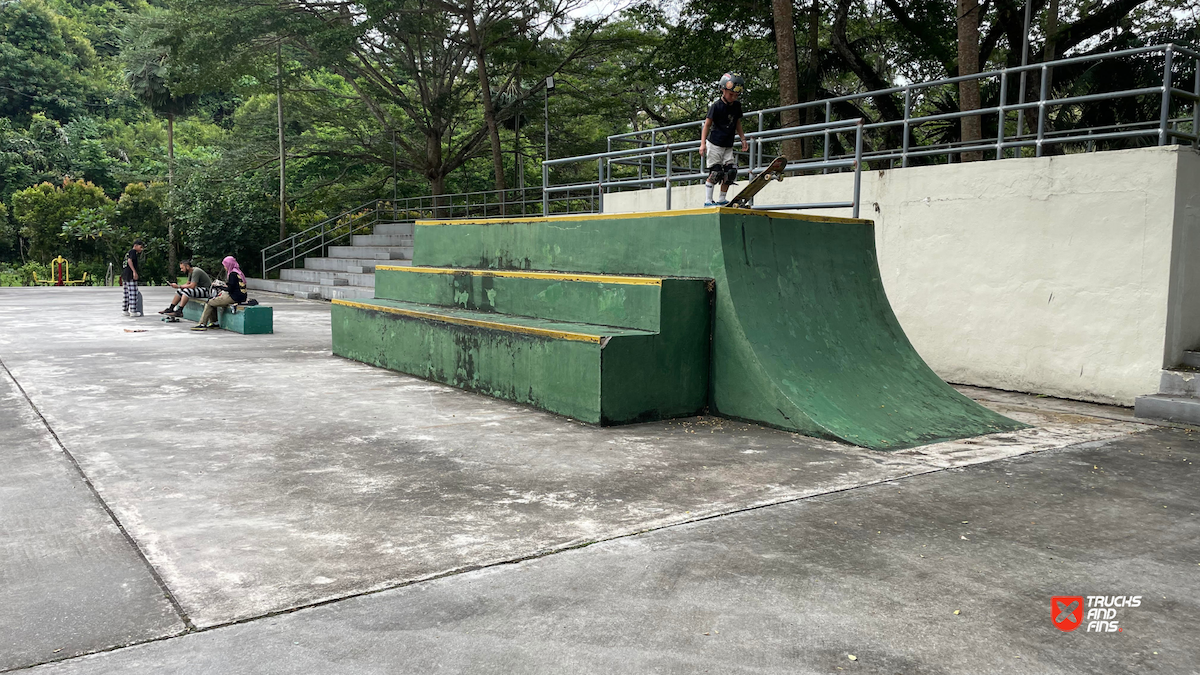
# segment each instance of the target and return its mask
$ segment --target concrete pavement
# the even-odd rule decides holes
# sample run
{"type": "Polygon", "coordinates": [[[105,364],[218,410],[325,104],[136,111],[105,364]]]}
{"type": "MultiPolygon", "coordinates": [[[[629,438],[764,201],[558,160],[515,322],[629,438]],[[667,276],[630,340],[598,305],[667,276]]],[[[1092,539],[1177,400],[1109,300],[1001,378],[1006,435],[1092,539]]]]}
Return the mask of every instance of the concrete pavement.
{"type": "MultiPolygon", "coordinates": [[[[329,356],[328,304],[276,298],[275,335],[193,334],[185,325],[122,317],[117,289],[0,289],[0,451],[11,470],[0,475],[0,671],[47,664],[31,672],[692,672],[1159,672],[1189,672],[1198,661],[1200,547],[1196,544],[1195,443],[1191,430],[1141,425],[1122,409],[978,390],[967,391],[999,412],[1035,425],[1030,430],[882,454],[714,417],[603,429],[329,356]],[[1051,595],[1144,595],[1146,603],[1121,615],[1121,634],[1061,633],[1047,618],[1051,595]]],[[[161,289],[145,289],[148,309],[167,305],[161,289]]]]}

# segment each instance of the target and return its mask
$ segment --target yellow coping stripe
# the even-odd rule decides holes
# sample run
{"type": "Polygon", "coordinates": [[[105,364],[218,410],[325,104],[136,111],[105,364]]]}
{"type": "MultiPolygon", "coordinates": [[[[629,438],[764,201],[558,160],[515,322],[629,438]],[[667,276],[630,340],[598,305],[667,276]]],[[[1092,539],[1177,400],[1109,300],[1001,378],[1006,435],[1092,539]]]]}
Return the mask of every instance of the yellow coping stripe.
{"type": "Polygon", "coordinates": [[[623,285],[645,285],[662,286],[661,278],[550,272],[473,269],[377,265],[375,270],[397,271],[436,274],[469,274],[473,276],[490,276],[549,280],[609,283],[623,285]]]}
{"type": "Polygon", "coordinates": [[[871,220],[802,214],[786,213],[771,211],[725,207],[710,207],[705,208],[677,210],[611,214],[581,214],[569,216],[507,218],[503,217],[477,219],[417,220],[416,225],[428,226],[437,225],[473,224],[505,222],[553,222],[595,220],[617,220],[635,218],[687,216],[716,213],[728,215],[757,215],[780,219],[851,224],[871,223],[871,220]]]}
{"type": "Polygon", "coordinates": [[[456,317],[427,312],[350,301],[338,299],[334,299],[332,303],[366,310],[386,312],[410,317],[434,320],[439,322],[487,328],[553,338],[594,343],[602,343],[602,336],[517,325],[460,317],[456,317]]]}

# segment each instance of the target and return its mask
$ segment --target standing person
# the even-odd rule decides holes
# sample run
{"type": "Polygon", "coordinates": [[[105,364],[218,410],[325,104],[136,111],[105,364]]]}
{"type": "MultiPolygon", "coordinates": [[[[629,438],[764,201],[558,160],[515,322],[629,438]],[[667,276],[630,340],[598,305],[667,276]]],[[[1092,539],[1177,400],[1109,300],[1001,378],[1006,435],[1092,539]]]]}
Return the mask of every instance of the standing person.
{"type": "Polygon", "coordinates": [[[142,316],[138,303],[139,290],[138,289],[139,271],[141,263],[139,257],[144,249],[144,244],[141,239],[136,239],[131,250],[126,253],[123,263],[121,277],[123,289],[123,314],[136,317],[142,316]]]}
{"type": "Polygon", "coordinates": [[[187,303],[190,298],[208,299],[213,297],[212,282],[208,274],[200,268],[193,266],[191,260],[185,259],[179,263],[180,271],[187,276],[187,282],[182,285],[173,282],[168,285],[178,290],[168,308],[158,313],[174,317],[182,317],[182,309],[187,303]]]}
{"type": "Polygon", "coordinates": [[[702,129],[699,153],[706,158],[706,166],[709,174],[705,184],[706,192],[705,207],[722,206],[728,203],[727,195],[729,187],[737,180],[737,166],[733,147],[735,135],[741,139],[742,152],[748,151],[748,145],[741,121],[743,113],[739,98],[744,89],[744,80],[741,76],[727,73],[720,78],[719,87],[722,96],[710,105],[702,129]],[[721,183],[720,199],[713,201],[713,190],[717,182],[721,183]]]}
{"type": "Polygon", "coordinates": [[[245,302],[247,298],[245,276],[237,262],[233,256],[228,256],[221,261],[226,274],[225,289],[208,301],[199,322],[192,330],[201,331],[220,326],[216,321],[217,315],[217,308],[230,306],[245,302]]]}

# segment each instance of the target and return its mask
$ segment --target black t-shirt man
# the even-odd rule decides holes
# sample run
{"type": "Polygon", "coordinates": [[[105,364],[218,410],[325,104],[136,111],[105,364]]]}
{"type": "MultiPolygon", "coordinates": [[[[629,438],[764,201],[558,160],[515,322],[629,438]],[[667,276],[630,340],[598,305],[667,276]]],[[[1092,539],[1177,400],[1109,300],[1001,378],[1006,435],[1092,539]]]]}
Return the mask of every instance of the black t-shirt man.
{"type": "Polygon", "coordinates": [[[733,147],[736,136],[737,123],[743,116],[741,101],[726,102],[723,98],[719,98],[708,108],[707,119],[712,119],[712,125],[707,137],[708,142],[720,147],[733,147]]]}
{"type": "Polygon", "coordinates": [[[135,244],[134,248],[130,249],[124,257],[121,275],[122,282],[135,281],[135,273],[140,278],[140,267],[139,256],[141,249],[140,245],[135,244]]]}

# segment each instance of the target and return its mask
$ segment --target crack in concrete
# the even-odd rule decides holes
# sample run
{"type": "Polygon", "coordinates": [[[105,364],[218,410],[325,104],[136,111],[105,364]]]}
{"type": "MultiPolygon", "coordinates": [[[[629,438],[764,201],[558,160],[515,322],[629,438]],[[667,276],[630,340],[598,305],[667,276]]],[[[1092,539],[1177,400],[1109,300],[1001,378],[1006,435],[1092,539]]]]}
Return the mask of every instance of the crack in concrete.
{"type": "MultiPolygon", "coordinates": [[[[914,471],[901,475],[769,502],[754,504],[658,526],[645,528],[587,541],[573,542],[523,555],[487,563],[463,566],[376,588],[269,612],[254,616],[198,628],[192,624],[153,567],[105,503],[100,501],[163,588],[188,628],[185,632],[110,647],[59,659],[53,659],[12,669],[0,670],[0,675],[28,669],[170,640],[185,636],[241,625],[392,591],[474,572],[514,565],[596,545],[717,519],[789,504],[807,501],[908,479],[1041,454],[1057,454],[1073,450],[1098,448],[1118,440],[1120,435],[1107,438],[1090,439],[1054,448],[1035,448],[1021,454],[1000,456],[962,464],[942,466],[920,463],[914,466],[914,471]],[[916,470],[923,465],[925,470],[916,470]]],[[[99,496],[74,459],[59,441],[60,446],[99,501],[99,496]]],[[[0,359],[0,364],[20,389],[15,378],[0,359]]],[[[40,418],[41,414],[26,394],[26,398],[40,418]]],[[[53,436],[48,422],[41,417],[53,436]]]]}
{"type": "Polygon", "coordinates": [[[5,363],[0,358],[0,366],[24,398],[82,481],[99,505],[115,525],[128,544],[135,552],[167,599],[185,627],[185,631],[169,637],[174,637],[196,631],[195,626],[172,591],[116,514],[105,501],[73,455],[65,446],[54,429],[5,363]]]}

